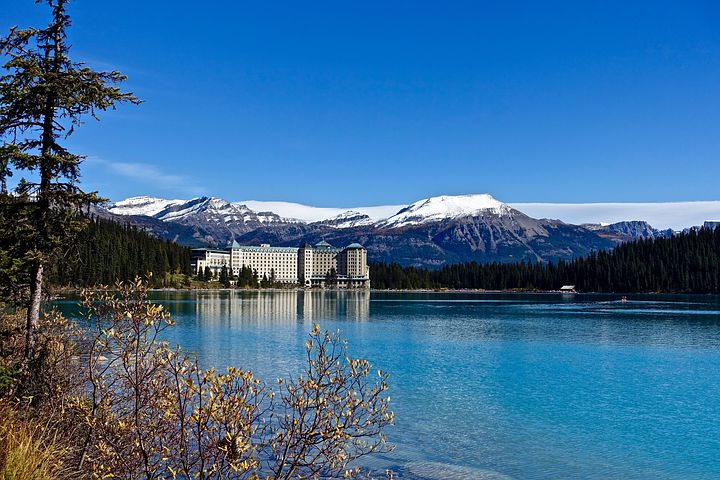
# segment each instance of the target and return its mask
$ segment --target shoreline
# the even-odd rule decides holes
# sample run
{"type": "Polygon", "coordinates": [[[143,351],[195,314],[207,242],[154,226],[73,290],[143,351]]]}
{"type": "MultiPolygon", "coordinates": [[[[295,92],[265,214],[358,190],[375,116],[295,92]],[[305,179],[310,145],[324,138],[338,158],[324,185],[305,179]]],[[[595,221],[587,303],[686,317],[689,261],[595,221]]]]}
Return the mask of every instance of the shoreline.
{"type": "MultiPolygon", "coordinates": [[[[380,293],[436,293],[459,294],[557,294],[569,297],[577,295],[688,295],[709,296],[718,295],[711,293],[683,292],[663,292],[659,291],[651,292],[564,292],[557,290],[528,290],[518,289],[496,290],[472,289],[378,289],[372,288],[368,289],[326,288],[305,288],[301,287],[293,288],[229,288],[219,287],[217,288],[149,288],[148,292],[286,292],[290,291],[301,292],[310,291],[321,292],[357,292],[380,293]]],[[[98,291],[103,289],[99,286],[85,288],[63,287],[49,289],[52,296],[70,293],[79,293],[83,291],[98,291]]]]}

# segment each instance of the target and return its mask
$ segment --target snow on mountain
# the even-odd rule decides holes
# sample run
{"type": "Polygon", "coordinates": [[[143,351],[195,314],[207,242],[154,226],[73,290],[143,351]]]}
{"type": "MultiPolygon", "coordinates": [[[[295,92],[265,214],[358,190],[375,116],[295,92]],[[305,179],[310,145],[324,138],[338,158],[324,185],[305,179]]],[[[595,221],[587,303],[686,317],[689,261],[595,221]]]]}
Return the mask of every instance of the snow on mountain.
{"type": "Polygon", "coordinates": [[[375,222],[367,215],[357,211],[349,210],[329,219],[313,223],[317,225],[322,225],[338,229],[350,228],[371,225],[375,222]]]}
{"type": "MultiPolygon", "coordinates": [[[[307,223],[329,221],[351,210],[367,216],[380,225],[389,224],[391,216],[399,226],[404,222],[431,221],[436,218],[451,218],[455,215],[450,205],[455,205],[459,214],[469,214],[483,207],[496,208],[500,205],[520,211],[534,218],[555,218],[571,224],[591,223],[607,225],[633,219],[647,220],[654,228],[679,230],[695,225],[702,225],[707,218],[720,218],[720,201],[645,203],[552,204],[548,203],[512,203],[505,206],[487,194],[435,197],[419,201],[412,205],[390,205],[344,208],[315,207],[296,203],[286,202],[254,201],[228,202],[240,208],[236,212],[225,205],[214,207],[232,216],[249,220],[255,213],[257,222],[270,223],[279,218],[285,221],[295,219],[307,223]],[[438,207],[439,212],[432,212],[430,207],[438,207]],[[418,207],[424,205],[423,211],[417,212],[418,207]]],[[[169,200],[144,196],[138,196],[117,202],[108,210],[112,213],[122,215],[142,215],[156,217],[162,212],[201,200],[169,200]]],[[[177,210],[173,216],[183,216],[177,210]]]]}
{"type": "Polygon", "coordinates": [[[172,205],[179,205],[185,203],[187,200],[169,200],[145,196],[129,197],[124,200],[117,202],[108,209],[111,213],[121,215],[137,215],[154,216],[168,207],[172,205]]]}
{"type": "Polygon", "coordinates": [[[177,221],[194,214],[211,212],[218,215],[226,221],[243,219],[250,209],[241,209],[236,207],[224,200],[216,198],[201,198],[191,200],[179,205],[174,205],[156,214],[157,217],[164,221],[177,221]]]}
{"type": "Polygon", "coordinates": [[[202,197],[189,200],[165,200],[148,197],[136,197],[119,202],[110,208],[111,213],[134,216],[131,220],[162,237],[174,239],[181,238],[187,244],[222,246],[233,240],[249,245],[268,243],[275,245],[298,245],[306,240],[312,243],[325,239],[337,246],[360,241],[367,247],[369,257],[377,261],[398,262],[404,265],[436,266],[462,261],[482,261],[551,260],[572,258],[608,248],[630,239],[660,235],[644,222],[627,222],[610,226],[590,225],[585,227],[563,223],[558,220],[538,220],[486,194],[452,196],[439,196],[423,199],[403,208],[392,206],[347,209],[310,207],[302,204],[281,202],[230,202],[220,198],[202,197]]]}
{"type": "Polygon", "coordinates": [[[383,221],[377,223],[379,227],[396,228],[412,225],[416,225],[467,216],[475,216],[483,214],[491,214],[500,216],[512,214],[513,209],[488,194],[472,194],[468,195],[449,196],[446,195],[424,199],[416,202],[383,221]]]}
{"type": "Polygon", "coordinates": [[[189,200],[178,200],[166,201],[146,197],[130,199],[117,203],[109,209],[110,213],[121,215],[147,216],[167,224],[179,225],[192,228],[192,236],[199,242],[212,245],[224,245],[230,239],[235,238],[253,230],[266,226],[295,225],[300,224],[298,220],[284,218],[272,212],[256,212],[244,205],[232,203],[220,198],[206,197],[201,197],[189,200]]]}
{"type": "Polygon", "coordinates": [[[240,203],[232,203],[224,199],[213,197],[201,197],[188,200],[168,200],[150,197],[133,197],[117,202],[108,209],[111,213],[119,215],[141,215],[154,217],[163,221],[176,222],[194,215],[212,215],[216,221],[233,222],[256,222],[263,223],[286,222],[297,222],[297,220],[284,218],[272,212],[257,212],[240,203]]]}
{"type": "Polygon", "coordinates": [[[234,203],[244,205],[255,211],[270,211],[286,218],[292,218],[307,222],[318,222],[332,219],[349,211],[353,211],[367,216],[374,221],[381,220],[393,215],[406,206],[404,205],[391,205],[364,207],[338,208],[332,207],[316,207],[290,202],[245,200],[234,203]]]}

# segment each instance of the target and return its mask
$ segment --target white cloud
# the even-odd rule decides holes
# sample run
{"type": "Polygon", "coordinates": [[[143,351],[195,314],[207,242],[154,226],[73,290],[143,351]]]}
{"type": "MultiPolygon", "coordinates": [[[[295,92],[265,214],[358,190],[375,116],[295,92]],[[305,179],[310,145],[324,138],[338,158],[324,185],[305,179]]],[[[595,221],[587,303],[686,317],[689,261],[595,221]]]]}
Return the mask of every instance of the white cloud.
{"type": "Polygon", "coordinates": [[[590,203],[586,204],[534,203],[517,203],[509,205],[532,217],[558,219],[571,224],[593,223],[613,223],[629,220],[642,220],[646,221],[655,228],[680,230],[692,226],[701,225],[707,220],[715,220],[720,219],[720,201],[694,201],[690,202],[630,203],[590,203]]]}
{"type": "Polygon", "coordinates": [[[202,195],[206,193],[206,189],[193,183],[186,176],[164,172],[156,166],[152,164],[136,162],[113,162],[101,159],[93,158],[91,161],[104,165],[107,170],[112,173],[136,180],[142,183],[150,184],[164,189],[177,191],[192,195],[202,195]]]}

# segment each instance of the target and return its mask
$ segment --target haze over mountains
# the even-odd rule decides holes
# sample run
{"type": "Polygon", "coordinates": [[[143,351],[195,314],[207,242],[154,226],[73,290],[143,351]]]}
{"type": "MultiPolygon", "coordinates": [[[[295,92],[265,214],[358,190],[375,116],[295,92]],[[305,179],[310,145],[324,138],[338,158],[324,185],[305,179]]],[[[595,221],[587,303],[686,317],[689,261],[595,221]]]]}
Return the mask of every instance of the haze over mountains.
{"type": "Polygon", "coordinates": [[[588,255],[591,251],[611,248],[618,243],[636,239],[671,235],[673,230],[657,230],[644,221],[632,220],[609,225],[591,224],[575,225],[556,220],[534,218],[488,194],[430,197],[406,206],[361,207],[352,209],[320,208],[285,202],[231,202],[220,198],[202,197],[189,200],[171,200],[148,197],[134,197],[115,203],[103,214],[121,222],[133,224],[155,235],[191,246],[223,246],[234,240],[246,244],[269,243],[275,245],[294,246],[306,241],[313,243],[324,239],[339,246],[358,241],[366,246],[370,260],[430,267],[465,261],[487,262],[492,261],[507,262],[521,260],[550,261],[588,255]]]}

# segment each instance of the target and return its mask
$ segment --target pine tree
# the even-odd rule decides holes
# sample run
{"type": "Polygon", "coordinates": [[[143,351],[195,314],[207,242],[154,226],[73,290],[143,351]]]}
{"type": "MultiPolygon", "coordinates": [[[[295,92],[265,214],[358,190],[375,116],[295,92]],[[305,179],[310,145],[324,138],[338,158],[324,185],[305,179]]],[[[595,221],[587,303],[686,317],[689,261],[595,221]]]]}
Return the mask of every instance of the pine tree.
{"type": "Polygon", "coordinates": [[[92,286],[132,280],[137,276],[144,276],[149,273],[153,273],[152,280],[153,284],[162,283],[158,286],[170,286],[175,280],[172,274],[186,276],[190,276],[190,249],[172,242],[153,237],[143,231],[131,226],[124,226],[111,221],[96,218],[90,222],[85,232],[75,243],[76,254],[54,262],[48,271],[48,280],[51,285],[84,286],[92,286]],[[154,260],[160,257],[159,265],[178,264],[171,272],[157,267],[158,262],[154,260]]]}
{"type": "Polygon", "coordinates": [[[472,263],[448,265],[436,270],[400,266],[396,264],[372,264],[373,284],[378,288],[448,288],[554,290],[565,284],[575,284],[580,291],[605,292],[669,292],[720,293],[720,227],[714,230],[705,228],[667,238],[639,240],[621,245],[611,251],[593,252],[587,257],[554,263],[546,262],[494,263],[482,264],[472,263]]]}
{"type": "Polygon", "coordinates": [[[225,287],[229,287],[230,285],[230,278],[227,267],[223,265],[220,271],[219,278],[220,283],[225,287]]]}
{"type": "Polygon", "coordinates": [[[0,40],[0,55],[8,59],[4,66],[5,73],[0,79],[0,138],[4,139],[0,151],[0,184],[3,207],[2,234],[10,252],[22,261],[16,266],[18,273],[27,283],[26,359],[30,357],[33,347],[33,330],[39,321],[45,269],[69,243],[69,238],[85,226],[85,222],[78,219],[89,205],[100,203],[100,198],[94,193],[86,193],[78,187],[80,166],[85,157],[69,152],[60,142],[71,134],[87,115],[96,118],[97,111],[110,109],[123,102],[139,103],[132,94],[122,92],[116,85],[126,79],[118,72],[97,72],[70,59],[67,31],[71,23],[66,11],[67,0],[46,0],[52,11],[51,21],[46,28],[11,29],[7,37],[0,40]],[[28,175],[18,182],[13,201],[7,198],[7,177],[22,172],[28,175]],[[8,228],[11,221],[18,225],[14,229],[8,228]]]}
{"type": "Polygon", "coordinates": [[[336,270],[333,266],[327,273],[326,275],[325,282],[327,286],[333,287],[337,285],[337,274],[336,270]]]}

